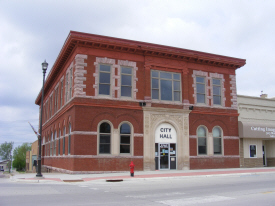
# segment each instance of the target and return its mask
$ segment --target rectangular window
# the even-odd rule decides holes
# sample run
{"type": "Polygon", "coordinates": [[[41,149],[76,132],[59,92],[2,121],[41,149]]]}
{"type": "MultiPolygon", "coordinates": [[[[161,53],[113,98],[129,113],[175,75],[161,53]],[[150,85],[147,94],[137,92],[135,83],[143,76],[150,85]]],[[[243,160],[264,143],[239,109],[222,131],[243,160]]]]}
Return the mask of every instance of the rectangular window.
{"type": "Polygon", "coordinates": [[[204,137],[199,137],[198,140],[198,154],[202,155],[206,155],[207,154],[206,143],[206,138],[204,137]]]}
{"type": "Polygon", "coordinates": [[[181,78],[179,73],[164,72],[151,70],[151,93],[152,99],[162,100],[167,101],[180,101],[181,99],[181,78]]]}
{"type": "Polygon", "coordinates": [[[130,135],[121,135],[120,140],[120,153],[130,153],[130,135]]]}
{"type": "Polygon", "coordinates": [[[121,96],[124,97],[132,97],[132,68],[122,67],[121,68],[121,96]]]}
{"type": "Polygon", "coordinates": [[[99,78],[99,95],[110,95],[111,85],[111,66],[109,65],[100,65],[99,78]]]}
{"type": "Polygon", "coordinates": [[[217,105],[221,105],[221,79],[212,79],[213,89],[213,104],[217,105]]]}
{"type": "Polygon", "coordinates": [[[102,154],[110,154],[110,135],[108,134],[100,134],[100,138],[99,153],[102,154]]]}
{"type": "Polygon", "coordinates": [[[63,81],[61,81],[61,85],[60,98],[60,108],[63,104],[63,81]]]}
{"type": "Polygon", "coordinates": [[[222,154],[222,149],[221,151],[222,146],[221,142],[222,144],[221,138],[213,138],[214,144],[214,154],[222,154]]]}
{"type": "Polygon", "coordinates": [[[257,157],[256,152],[256,145],[250,145],[250,157],[257,157]]]}
{"type": "Polygon", "coordinates": [[[206,102],[205,98],[206,100],[206,89],[205,91],[206,86],[205,81],[205,77],[203,77],[197,76],[196,79],[196,91],[197,103],[204,103],[206,102]]]}
{"type": "Polygon", "coordinates": [[[52,96],[50,97],[49,108],[50,106],[49,113],[50,111],[49,118],[50,118],[52,114],[52,96]]]}

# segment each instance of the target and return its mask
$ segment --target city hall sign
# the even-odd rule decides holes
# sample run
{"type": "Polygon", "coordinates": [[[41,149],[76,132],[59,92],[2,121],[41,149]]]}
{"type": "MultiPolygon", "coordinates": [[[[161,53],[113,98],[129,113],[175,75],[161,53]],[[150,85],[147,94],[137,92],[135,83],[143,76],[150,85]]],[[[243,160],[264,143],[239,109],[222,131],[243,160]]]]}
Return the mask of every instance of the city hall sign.
{"type": "Polygon", "coordinates": [[[161,123],[157,128],[155,132],[155,143],[176,143],[177,138],[177,134],[175,129],[171,124],[165,123],[161,123]]]}

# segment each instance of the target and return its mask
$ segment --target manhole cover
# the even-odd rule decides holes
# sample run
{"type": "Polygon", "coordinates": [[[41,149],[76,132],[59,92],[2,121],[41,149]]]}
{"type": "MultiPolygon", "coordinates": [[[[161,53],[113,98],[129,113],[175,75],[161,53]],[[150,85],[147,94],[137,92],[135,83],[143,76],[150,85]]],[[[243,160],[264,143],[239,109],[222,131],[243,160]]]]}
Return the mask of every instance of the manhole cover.
{"type": "Polygon", "coordinates": [[[122,179],[108,179],[110,180],[106,180],[106,182],[120,182],[124,180],[122,179]]]}
{"type": "Polygon", "coordinates": [[[83,180],[63,180],[63,182],[83,182],[83,180]]]}

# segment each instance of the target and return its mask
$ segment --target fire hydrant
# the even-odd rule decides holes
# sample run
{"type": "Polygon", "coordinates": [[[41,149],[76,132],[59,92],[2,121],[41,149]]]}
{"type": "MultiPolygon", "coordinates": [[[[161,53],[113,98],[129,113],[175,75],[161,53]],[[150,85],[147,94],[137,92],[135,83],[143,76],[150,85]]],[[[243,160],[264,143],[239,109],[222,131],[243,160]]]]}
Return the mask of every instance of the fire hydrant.
{"type": "Polygon", "coordinates": [[[134,177],[134,166],[135,166],[133,162],[132,160],[129,166],[130,166],[130,173],[131,177],[134,177]]]}

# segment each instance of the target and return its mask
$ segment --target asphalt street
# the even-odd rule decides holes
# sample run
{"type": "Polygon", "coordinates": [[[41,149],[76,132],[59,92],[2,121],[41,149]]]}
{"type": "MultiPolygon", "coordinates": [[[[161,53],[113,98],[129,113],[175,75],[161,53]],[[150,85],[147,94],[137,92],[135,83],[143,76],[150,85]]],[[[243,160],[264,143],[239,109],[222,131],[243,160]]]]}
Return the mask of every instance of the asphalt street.
{"type": "Polygon", "coordinates": [[[120,182],[107,182],[104,180],[99,180],[83,182],[46,182],[42,183],[16,182],[6,178],[0,178],[0,206],[15,206],[19,205],[24,206],[39,205],[46,206],[54,204],[61,206],[70,206],[77,205],[81,206],[92,205],[123,205],[127,206],[146,205],[168,205],[172,206],[183,205],[205,205],[203,206],[228,205],[274,205],[275,199],[275,173],[264,173],[260,174],[219,175],[207,176],[178,177],[168,178],[129,179],[120,182]]]}

